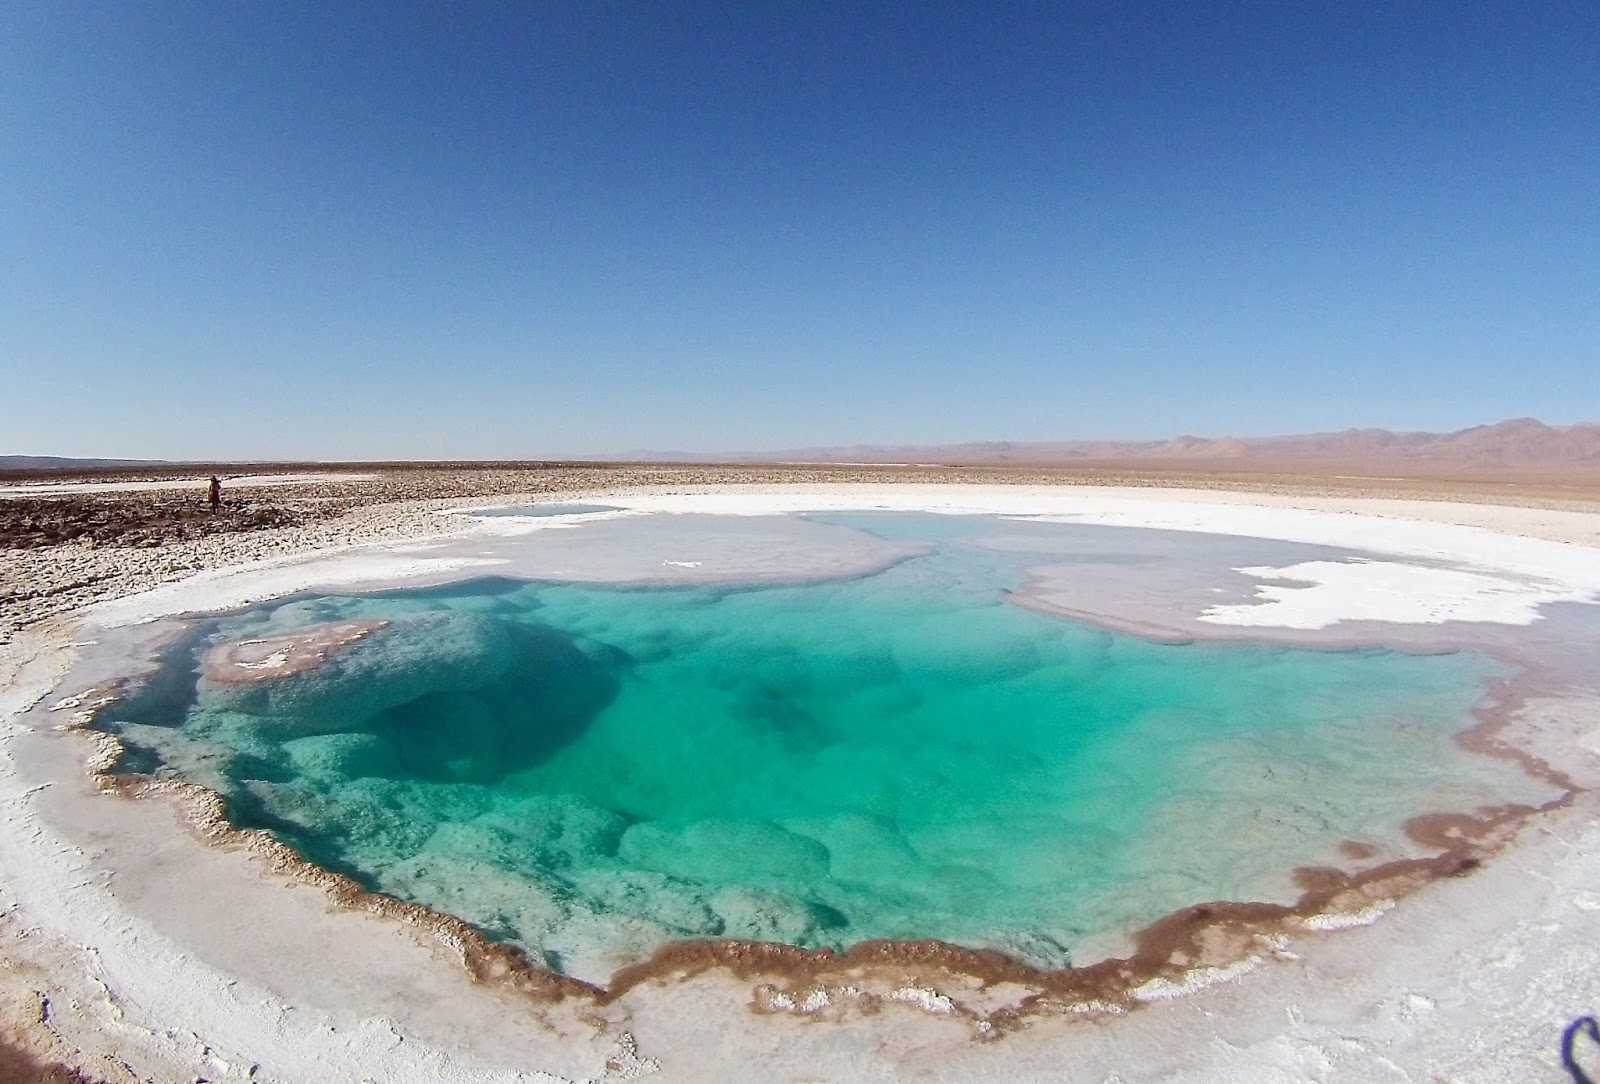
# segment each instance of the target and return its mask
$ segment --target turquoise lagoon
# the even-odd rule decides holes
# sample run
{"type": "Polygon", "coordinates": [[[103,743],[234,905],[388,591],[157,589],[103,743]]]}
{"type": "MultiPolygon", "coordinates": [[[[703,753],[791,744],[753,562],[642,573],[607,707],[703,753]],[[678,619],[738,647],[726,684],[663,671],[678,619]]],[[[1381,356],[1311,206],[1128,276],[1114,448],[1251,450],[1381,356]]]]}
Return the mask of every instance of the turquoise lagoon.
{"type": "Polygon", "coordinates": [[[1526,795],[1531,783],[1509,765],[1464,751],[1454,740],[1500,665],[1480,655],[1308,650],[1258,643],[1159,645],[1008,603],[1020,571],[1006,558],[959,545],[960,528],[934,517],[861,518],[855,526],[931,543],[932,551],[865,578],[797,585],[633,588],[492,580],[375,595],[308,597],[208,621],[143,690],[100,721],[122,736],[131,768],[194,779],[223,793],[236,823],[268,829],[315,862],[349,874],[371,888],[457,915],[558,969],[597,981],[670,940],[716,937],[841,947],[872,938],[929,938],[999,949],[1042,968],[1087,962],[1136,928],[1185,905],[1216,899],[1294,898],[1293,867],[1334,861],[1338,842],[1358,838],[1398,855],[1407,817],[1526,795]],[[352,618],[386,618],[388,626],[307,673],[247,686],[210,684],[193,665],[207,645],[352,618]]]}

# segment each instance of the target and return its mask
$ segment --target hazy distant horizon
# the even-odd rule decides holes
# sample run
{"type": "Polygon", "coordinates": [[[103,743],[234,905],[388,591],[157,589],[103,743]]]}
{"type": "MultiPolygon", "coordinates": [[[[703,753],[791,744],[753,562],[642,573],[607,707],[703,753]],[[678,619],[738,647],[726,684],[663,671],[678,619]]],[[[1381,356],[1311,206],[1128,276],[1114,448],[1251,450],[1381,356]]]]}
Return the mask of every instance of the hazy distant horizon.
{"type": "Polygon", "coordinates": [[[20,453],[177,459],[479,459],[678,448],[713,453],[871,442],[910,444],[1321,432],[1353,426],[1440,432],[1524,414],[1566,423],[1600,416],[1600,200],[1600,4],[1574,0],[1532,6],[960,4],[900,6],[396,5],[200,5],[158,2],[90,8],[23,2],[0,11],[0,263],[0,374],[8,444],[20,453]]]}
{"type": "MultiPolygon", "coordinates": [[[[1537,419],[1521,418],[1484,423],[1457,431],[1394,431],[1371,427],[1351,427],[1314,433],[1220,434],[1176,434],[1130,441],[1064,437],[1041,441],[988,440],[925,442],[852,441],[844,444],[717,450],[702,448],[666,449],[620,449],[594,454],[543,452],[481,457],[448,457],[458,461],[527,461],[660,462],[710,460],[744,460],[754,462],[799,462],[792,457],[815,455],[818,462],[841,462],[840,456],[855,452],[878,456],[870,462],[904,462],[882,458],[885,453],[922,451],[936,457],[967,450],[993,451],[1002,459],[1005,452],[1062,454],[1064,448],[1086,459],[1128,457],[1204,458],[1216,454],[1215,449],[1187,446],[1189,441],[1201,446],[1243,442],[1257,455],[1332,457],[1339,454],[1378,458],[1388,455],[1440,455],[1453,448],[1459,453],[1504,458],[1509,454],[1544,462],[1574,462],[1600,466],[1600,422],[1589,421],[1552,425],[1537,419]],[[1381,438],[1378,446],[1370,450],[1337,452],[1315,447],[1317,442],[1369,436],[1381,438]],[[1463,446],[1460,439],[1480,435],[1477,444],[1463,446]]],[[[121,456],[64,456],[29,453],[0,453],[0,470],[48,466],[27,460],[60,460],[65,464],[133,465],[251,463],[262,464],[412,462],[448,461],[402,457],[362,456],[345,459],[276,456],[247,459],[220,457],[165,458],[121,456]]]]}

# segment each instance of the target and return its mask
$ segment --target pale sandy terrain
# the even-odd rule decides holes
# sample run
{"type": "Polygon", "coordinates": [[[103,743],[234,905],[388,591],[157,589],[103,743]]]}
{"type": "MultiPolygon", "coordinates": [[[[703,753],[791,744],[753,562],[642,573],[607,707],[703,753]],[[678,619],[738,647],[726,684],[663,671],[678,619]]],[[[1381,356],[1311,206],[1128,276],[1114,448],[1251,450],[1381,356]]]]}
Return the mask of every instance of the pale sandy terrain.
{"type": "MultiPolygon", "coordinates": [[[[901,1080],[1564,1081],[1553,1043],[1565,1021],[1600,1004],[1600,819],[1590,792],[1535,820],[1478,871],[1307,921],[1291,934],[1218,950],[1215,968],[1144,988],[1137,1009],[1067,1010],[989,1038],[1025,989],[975,986],[934,967],[801,983],[712,969],[691,979],[643,982],[610,1003],[543,1005],[499,982],[473,980],[451,938],[380,909],[331,906],[326,891],[254,846],[208,846],[176,797],[135,800],[97,793],[83,770],[95,747],[21,713],[59,700],[85,604],[96,622],[124,626],[165,613],[238,604],[306,587],[450,577],[473,569],[474,521],[440,511],[483,500],[471,491],[357,508],[301,527],[207,537],[157,549],[63,546],[5,553],[0,642],[0,922],[0,1004],[13,1045],[101,1080],[563,1080],[602,1079],[833,1081],[901,1080]]],[[[1600,600],[1600,513],[1581,500],[1534,499],[1534,507],[1377,496],[1317,482],[1290,493],[1031,485],[833,487],[833,477],[800,477],[801,487],[729,488],[688,470],[672,478],[595,478],[544,488],[643,511],[747,513],[843,507],[976,511],[1328,543],[1385,555],[1381,577],[1300,568],[1312,595],[1258,598],[1291,609],[1232,615],[1273,625],[1350,620],[1424,621],[1440,605],[1457,619],[1520,627],[1548,603],[1600,600]],[[1444,564],[1465,578],[1424,575],[1444,564]]],[[[1519,745],[1558,764],[1583,787],[1600,786],[1600,691],[1528,703],[1511,726],[1519,745]]]]}

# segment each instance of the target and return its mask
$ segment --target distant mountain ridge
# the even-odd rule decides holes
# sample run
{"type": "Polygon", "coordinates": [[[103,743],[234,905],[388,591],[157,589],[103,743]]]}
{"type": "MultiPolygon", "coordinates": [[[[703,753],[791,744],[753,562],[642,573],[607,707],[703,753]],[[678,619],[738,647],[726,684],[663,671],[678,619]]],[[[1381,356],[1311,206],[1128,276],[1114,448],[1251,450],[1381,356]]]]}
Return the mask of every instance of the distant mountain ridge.
{"type": "Polygon", "coordinates": [[[1382,429],[1350,429],[1338,432],[1253,438],[1180,436],[1160,441],[1112,441],[978,442],[942,445],[859,445],[795,449],[790,451],[716,458],[742,461],[891,464],[936,463],[983,465],[1017,464],[1038,466],[1092,461],[1167,460],[1395,461],[1448,463],[1468,466],[1531,467],[1600,466],[1600,424],[1586,423],[1557,427],[1528,417],[1446,433],[1398,432],[1382,429]]]}
{"type": "MultiPolygon", "coordinates": [[[[1521,418],[1444,433],[1353,428],[1337,432],[1264,437],[1203,437],[1188,435],[1153,441],[1000,441],[913,445],[862,444],[727,454],[639,450],[613,456],[586,458],[585,462],[883,464],[1062,466],[1142,462],[1203,469],[1206,463],[1249,469],[1251,465],[1341,463],[1516,469],[1600,468],[1600,422],[1553,427],[1533,418],[1521,418]]],[[[176,468],[184,465],[168,461],[12,455],[0,457],[0,471],[54,473],[103,469],[176,468]]],[[[312,467],[320,464],[282,462],[278,467],[312,467]]]]}
{"type": "Polygon", "coordinates": [[[165,465],[165,461],[126,459],[76,458],[68,457],[13,455],[0,455],[0,471],[61,471],[165,465]]]}

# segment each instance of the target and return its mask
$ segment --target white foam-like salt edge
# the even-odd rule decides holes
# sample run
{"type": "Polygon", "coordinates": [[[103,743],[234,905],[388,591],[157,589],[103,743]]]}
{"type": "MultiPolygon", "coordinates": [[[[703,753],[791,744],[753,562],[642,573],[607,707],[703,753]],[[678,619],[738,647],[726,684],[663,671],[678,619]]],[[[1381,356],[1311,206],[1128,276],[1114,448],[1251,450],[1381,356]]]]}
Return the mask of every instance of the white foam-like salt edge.
{"type": "Polygon", "coordinates": [[[804,1013],[813,1013],[820,1012],[832,1003],[827,991],[819,988],[808,993],[804,1000],[799,1006],[799,1010],[804,1013]]]}
{"type": "MultiPolygon", "coordinates": [[[[1600,927],[1575,900],[1595,898],[1600,879],[1595,825],[1568,840],[1549,841],[1541,852],[1583,861],[1553,868],[1536,882],[1503,862],[1479,874],[1508,897],[1538,891],[1491,927],[1460,941],[1457,953],[1438,966],[1407,931],[1391,932],[1387,923],[1342,935],[1380,937],[1367,980],[1345,982],[1335,994],[1284,968],[1250,1001],[1230,993],[1209,1027],[1290,994],[1299,1002],[1336,997],[1340,1013],[1354,1012],[1359,1022],[1311,1025],[1295,1010],[1243,1046],[1188,1044],[1181,1065],[1165,1054],[1169,1079],[1198,1081],[1334,1079],[1342,1071],[1409,1079],[1392,1061],[1409,1035],[1410,1062],[1431,1066],[1428,1077],[1490,1081],[1550,1060],[1544,1051],[1546,1025],[1573,1006],[1590,1007],[1580,993],[1595,965],[1589,945],[1600,927]],[[1405,1024],[1419,999],[1439,1006],[1437,1024],[1419,1037],[1405,1024]],[[1475,993],[1444,1002],[1411,991],[1420,982],[1438,994],[1440,982],[1458,982],[1475,993]],[[1387,960],[1401,952],[1417,953],[1402,970],[1404,987],[1389,987],[1387,960]],[[1389,1051],[1370,1057],[1345,1037],[1355,1030],[1389,1051]],[[1507,1005],[1538,1004],[1535,1021],[1510,1020],[1507,1005]],[[1565,929],[1574,942],[1565,944],[1548,931],[1565,929]]],[[[229,1063],[229,1079],[258,1058],[291,1080],[553,1081],[560,1078],[532,1070],[490,1068],[404,1038],[398,1022],[378,1018],[336,1035],[324,1016],[284,1002],[240,977],[220,974],[121,908],[88,854],[66,843],[32,808],[37,788],[20,776],[10,748],[15,727],[0,726],[0,883],[38,927],[80,946],[107,991],[131,1018],[167,1022],[164,1030],[129,1031],[128,1041],[207,1051],[210,1064],[229,1063]]],[[[634,500],[650,510],[753,514],[821,508],[862,507],[1062,515],[1074,520],[1317,542],[1468,565],[1480,571],[1552,584],[1569,595],[1592,597],[1600,563],[1594,549],[1502,536],[1471,527],[1238,505],[1170,506],[1138,494],[1046,501],[945,491],[939,501],[907,499],[905,494],[810,495],[738,493],[722,501],[698,499],[671,508],[666,498],[634,500]]],[[[98,619],[145,620],[157,614],[236,605],[315,584],[438,573],[440,563],[393,554],[345,555],[316,562],[263,562],[237,573],[211,573],[96,609],[98,619]]],[[[0,650],[14,676],[0,691],[0,718],[9,719],[47,694],[64,671],[68,654],[61,636],[22,674],[16,646],[0,650]]],[[[1408,902],[1418,929],[1437,930],[1439,921],[1486,923],[1493,909],[1438,905],[1418,898],[1408,902]]],[[[1161,1029],[1183,1026],[1139,1014],[1123,1019],[1126,1027],[1161,1029]]],[[[1228,968],[1212,984],[1240,992],[1228,968]]],[[[990,1076],[968,1061],[965,1079],[990,1076]]],[[[1463,890],[1458,882],[1437,886],[1439,895],[1463,890]]],[[[657,1034],[654,1053],[671,1044],[670,1035],[657,1034]]],[[[1133,1067],[1115,1056],[1109,1065],[1133,1067]]]]}
{"type": "Polygon", "coordinates": [[[924,1012],[936,1015],[947,1015],[953,1012],[954,1006],[951,998],[930,988],[922,987],[906,986],[892,990],[887,996],[889,1000],[908,1003],[920,1009],[924,1012]]]}
{"type": "Polygon", "coordinates": [[[1394,561],[1308,562],[1282,569],[1240,569],[1241,575],[1302,582],[1304,586],[1262,586],[1256,603],[1214,607],[1199,619],[1219,624],[1316,630],[1346,620],[1434,623],[1456,620],[1525,625],[1536,619],[1538,607],[1555,602],[1589,602],[1600,598],[1600,563],[1590,547],[1510,536],[1476,526],[1391,518],[1341,511],[1207,502],[1205,493],[1074,488],[949,486],[946,492],[927,487],[820,488],[779,492],[716,492],[607,498],[628,510],[735,515],[758,515],[824,510],[922,511],[1031,517],[1038,520],[1245,536],[1342,548],[1426,561],[1428,565],[1394,561]]]}
{"type": "Polygon", "coordinates": [[[1394,900],[1382,899],[1374,902],[1366,907],[1354,912],[1318,914],[1305,917],[1299,920],[1299,925],[1306,929],[1321,932],[1327,932],[1371,925],[1395,906],[1394,900]]]}
{"type": "Polygon", "coordinates": [[[1260,956],[1252,956],[1225,966],[1193,969],[1187,972],[1177,981],[1159,977],[1153,978],[1130,991],[1134,1000],[1145,1003],[1170,1000],[1233,981],[1257,969],[1262,963],[1260,956]]]}
{"type": "Polygon", "coordinates": [[[498,559],[475,557],[424,557],[372,549],[354,550],[347,547],[331,555],[315,555],[263,560],[225,569],[208,570],[169,584],[88,607],[84,612],[99,624],[110,628],[141,623],[184,612],[230,609],[286,595],[315,586],[335,587],[444,575],[496,567],[507,563],[498,559]]]}
{"type": "MultiPolygon", "coordinates": [[[[1501,534],[1481,527],[1306,508],[1276,507],[1207,501],[1205,492],[1071,488],[955,486],[828,486],[775,490],[727,488],[702,492],[605,496],[619,510],[558,517],[460,517],[469,533],[497,536],[580,527],[582,523],[652,512],[750,516],[822,511],[901,511],[1029,517],[1041,521],[1159,529],[1260,538],[1336,547],[1413,560],[1311,561],[1283,568],[1243,568],[1240,575],[1294,582],[1259,586],[1256,602],[1212,607],[1199,620],[1235,626],[1318,629],[1353,620],[1424,624],[1455,620],[1524,625],[1537,619],[1540,605],[1600,600],[1600,563],[1591,547],[1501,534]]],[[[128,624],[175,612],[237,606],[313,586],[349,585],[494,567],[493,558],[425,557],[373,548],[328,559],[297,557],[205,573],[144,593],[96,606],[91,615],[106,625],[128,624]]]]}
{"type": "Polygon", "coordinates": [[[847,1002],[860,998],[861,992],[857,987],[847,985],[831,988],[815,987],[809,990],[799,1002],[792,994],[778,993],[771,995],[767,1002],[770,1010],[808,1015],[819,1013],[839,1002],[847,1002]]]}

